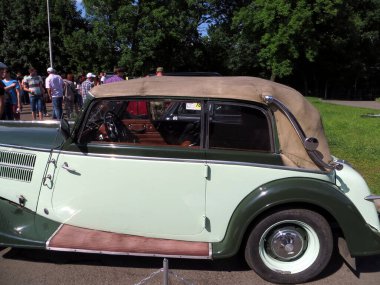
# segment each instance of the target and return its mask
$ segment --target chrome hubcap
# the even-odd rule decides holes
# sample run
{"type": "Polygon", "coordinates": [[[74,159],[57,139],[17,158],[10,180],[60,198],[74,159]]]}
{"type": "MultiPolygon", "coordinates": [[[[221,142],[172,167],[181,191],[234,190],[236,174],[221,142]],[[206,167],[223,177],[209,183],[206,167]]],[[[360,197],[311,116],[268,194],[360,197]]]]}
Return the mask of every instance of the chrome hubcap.
{"type": "Polygon", "coordinates": [[[301,256],[306,249],[307,245],[306,237],[306,233],[302,229],[293,227],[287,227],[274,230],[267,240],[267,246],[268,254],[274,258],[278,260],[287,261],[294,260],[301,256]]]}
{"type": "Polygon", "coordinates": [[[295,274],[303,271],[310,267],[318,257],[321,248],[318,236],[314,229],[309,225],[301,221],[295,220],[282,220],[268,227],[266,231],[261,236],[259,244],[259,255],[264,264],[271,270],[285,274],[295,274]]]}

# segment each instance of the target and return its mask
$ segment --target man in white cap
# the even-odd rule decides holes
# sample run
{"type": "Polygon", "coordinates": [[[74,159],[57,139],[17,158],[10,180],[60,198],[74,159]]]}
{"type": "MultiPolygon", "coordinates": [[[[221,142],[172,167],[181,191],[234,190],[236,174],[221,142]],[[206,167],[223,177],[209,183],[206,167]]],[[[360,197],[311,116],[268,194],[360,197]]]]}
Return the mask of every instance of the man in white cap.
{"type": "Polygon", "coordinates": [[[80,90],[83,100],[84,103],[88,95],[89,90],[93,88],[94,86],[94,80],[95,76],[94,74],[90,72],[91,73],[87,73],[86,78],[86,79],[81,85],[80,90]]]}
{"type": "Polygon", "coordinates": [[[57,119],[59,120],[62,118],[63,114],[62,101],[63,103],[63,87],[64,85],[63,80],[60,75],[55,74],[55,70],[51,67],[50,66],[47,70],[48,76],[45,81],[45,86],[48,91],[49,96],[52,100],[53,108],[53,119],[57,119]]]}
{"type": "Polygon", "coordinates": [[[4,74],[5,70],[7,67],[4,63],[0,62],[0,118],[1,120],[4,112],[4,104],[5,104],[4,100],[5,90],[5,86],[2,80],[4,78],[4,74]]]}

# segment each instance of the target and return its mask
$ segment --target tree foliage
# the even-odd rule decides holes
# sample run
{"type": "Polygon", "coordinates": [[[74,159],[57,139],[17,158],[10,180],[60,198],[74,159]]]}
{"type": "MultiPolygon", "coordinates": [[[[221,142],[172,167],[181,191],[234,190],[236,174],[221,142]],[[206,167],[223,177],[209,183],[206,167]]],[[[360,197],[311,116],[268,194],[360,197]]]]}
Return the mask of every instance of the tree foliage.
{"type": "MultiPolygon", "coordinates": [[[[260,76],[287,83],[305,92],[327,97],[331,94],[353,98],[373,97],[380,89],[377,78],[380,71],[379,33],[380,29],[380,0],[212,0],[82,0],[86,14],[82,17],[75,7],[75,0],[50,0],[54,66],[60,70],[72,70],[78,73],[110,71],[116,66],[125,66],[130,76],[140,76],[152,73],[157,66],[164,66],[165,71],[217,71],[225,75],[247,75],[260,76]],[[207,26],[207,35],[201,31],[207,26]]],[[[16,69],[24,68],[31,64],[44,71],[49,64],[46,0],[30,0],[18,1],[2,0],[0,4],[0,14],[5,15],[0,23],[0,59],[16,69]]]]}
{"type": "Polygon", "coordinates": [[[153,67],[160,65],[165,66],[167,70],[197,69],[201,66],[200,62],[203,48],[201,39],[197,28],[202,24],[207,13],[205,1],[189,0],[170,1],[166,0],[126,1],[110,0],[106,1],[94,0],[85,0],[84,2],[93,34],[100,35],[102,46],[96,48],[105,50],[112,59],[107,58],[104,66],[110,68],[114,65],[126,65],[131,75],[141,75],[151,71],[153,67]]]}
{"type": "MultiPolygon", "coordinates": [[[[50,64],[49,57],[47,16],[47,10],[46,1],[42,0],[34,1],[15,1],[3,0],[0,12],[3,18],[2,40],[0,44],[0,56],[4,61],[9,63],[16,69],[24,69],[32,65],[41,71],[46,69],[50,64]]],[[[64,45],[65,38],[75,31],[85,27],[84,21],[76,10],[75,5],[75,1],[63,0],[50,0],[51,29],[53,52],[55,67],[59,69],[72,67],[68,55],[70,51],[64,45]]]]}
{"type": "MultiPolygon", "coordinates": [[[[286,0],[275,0],[271,1],[257,0],[240,9],[234,16],[233,24],[236,29],[237,33],[234,50],[238,55],[248,46],[256,55],[257,63],[269,74],[272,81],[277,77],[283,77],[292,74],[295,62],[300,58],[309,61],[313,61],[318,51],[319,42],[315,32],[320,24],[328,21],[337,15],[337,6],[343,0],[294,0],[290,1],[286,0]]],[[[237,56],[239,59],[244,57],[237,56]]]]}

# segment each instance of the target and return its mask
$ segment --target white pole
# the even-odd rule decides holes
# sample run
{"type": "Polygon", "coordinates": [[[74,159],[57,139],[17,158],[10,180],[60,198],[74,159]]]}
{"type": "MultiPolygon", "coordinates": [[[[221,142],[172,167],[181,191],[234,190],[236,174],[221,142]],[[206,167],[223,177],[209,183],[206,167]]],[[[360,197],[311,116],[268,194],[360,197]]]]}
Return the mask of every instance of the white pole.
{"type": "Polygon", "coordinates": [[[50,15],[49,0],[47,0],[47,10],[48,22],[48,26],[49,42],[49,46],[50,62],[50,67],[53,67],[53,63],[52,48],[51,36],[50,19],[50,15]]]}

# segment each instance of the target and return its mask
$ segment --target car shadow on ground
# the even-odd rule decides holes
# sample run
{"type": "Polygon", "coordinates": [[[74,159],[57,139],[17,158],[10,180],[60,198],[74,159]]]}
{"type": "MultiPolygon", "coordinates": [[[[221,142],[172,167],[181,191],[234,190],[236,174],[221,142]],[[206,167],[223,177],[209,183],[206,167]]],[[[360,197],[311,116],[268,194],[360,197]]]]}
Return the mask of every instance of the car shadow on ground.
{"type": "MultiPolygon", "coordinates": [[[[99,266],[120,267],[156,269],[163,268],[163,258],[155,257],[149,257],[127,256],[98,254],[71,252],[65,252],[30,249],[8,248],[9,249],[0,248],[0,253],[6,259],[20,260],[43,263],[77,265],[88,265],[99,266]]],[[[237,255],[230,258],[219,260],[203,260],[183,259],[169,258],[169,265],[171,269],[182,270],[219,271],[235,272],[251,270],[245,262],[241,252],[237,255]]],[[[351,265],[335,250],[331,259],[325,270],[316,278],[313,281],[321,280],[337,272],[345,264],[358,279],[361,273],[380,272],[380,255],[356,258],[354,267],[351,265]]]]}
{"type": "MultiPolygon", "coordinates": [[[[145,268],[161,268],[163,264],[163,257],[148,257],[117,255],[98,254],[73,252],[64,252],[43,250],[31,249],[11,248],[9,249],[3,249],[3,258],[10,259],[36,262],[43,263],[72,264],[118,267],[145,268]]],[[[243,259],[239,258],[239,256],[235,256],[231,258],[220,260],[208,260],[188,259],[168,258],[170,264],[170,268],[175,269],[187,269],[211,271],[249,271],[250,269],[243,259]]]]}
{"type": "Polygon", "coordinates": [[[332,256],[325,270],[314,279],[311,281],[316,281],[327,277],[334,274],[335,272],[339,271],[341,267],[345,265],[352,273],[356,278],[360,279],[360,275],[363,273],[380,272],[380,255],[375,255],[371,256],[363,257],[352,258],[348,251],[347,245],[345,241],[335,236],[334,247],[333,251],[332,256]]]}

